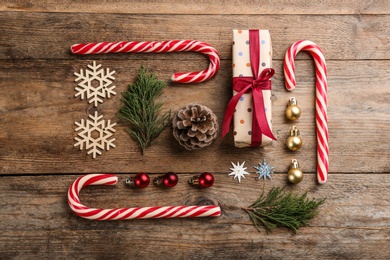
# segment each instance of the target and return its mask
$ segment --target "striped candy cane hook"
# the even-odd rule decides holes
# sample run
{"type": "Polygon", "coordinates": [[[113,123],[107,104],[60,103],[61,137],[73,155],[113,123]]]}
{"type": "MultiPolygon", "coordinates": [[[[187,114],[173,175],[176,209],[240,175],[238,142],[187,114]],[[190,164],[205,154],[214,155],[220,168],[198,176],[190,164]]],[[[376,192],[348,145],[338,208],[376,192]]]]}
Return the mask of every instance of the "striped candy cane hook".
{"type": "Polygon", "coordinates": [[[198,72],[180,73],[176,73],[172,75],[171,80],[176,83],[197,83],[205,81],[214,76],[218,70],[220,65],[220,60],[217,50],[206,43],[193,40],[174,40],[170,41],[165,41],[159,42],[155,41],[149,42],[138,42],[134,41],[128,42],[106,42],[82,44],[76,44],[71,46],[71,52],[75,54],[90,54],[113,53],[146,52],[145,53],[151,52],[155,53],[164,52],[178,52],[191,51],[203,53],[209,58],[210,62],[208,68],[198,72]]]}
{"type": "Polygon", "coordinates": [[[291,46],[287,51],[285,56],[284,65],[285,82],[287,90],[292,91],[296,88],[295,73],[295,63],[294,59],[299,51],[308,51],[314,59],[316,70],[316,123],[317,145],[317,176],[318,182],[322,184],[326,182],[328,173],[329,163],[328,129],[327,122],[327,72],[325,58],[319,46],[312,42],[307,40],[300,40],[291,45],[291,46]]]}
{"type": "Polygon", "coordinates": [[[89,174],[78,178],[72,183],[68,191],[68,203],[71,209],[79,216],[87,219],[98,220],[120,220],[135,219],[158,218],[179,218],[202,217],[215,217],[220,216],[221,210],[219,206],[212,205],[200,206],[162,206],[148,207],[126,208],[101,209],[95,208],[90,208],[82,204],[79,199],[79,193],[82,188],[91,185],[115,185],[118,180],[118,176],[111,174],[89,174]]]}

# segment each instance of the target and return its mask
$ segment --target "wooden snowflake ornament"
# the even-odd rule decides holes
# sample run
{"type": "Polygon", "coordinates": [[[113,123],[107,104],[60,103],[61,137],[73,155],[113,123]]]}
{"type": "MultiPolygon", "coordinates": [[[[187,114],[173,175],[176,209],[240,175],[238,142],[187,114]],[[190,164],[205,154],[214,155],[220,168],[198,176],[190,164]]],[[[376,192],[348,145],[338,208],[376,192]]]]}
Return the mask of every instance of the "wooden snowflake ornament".
{"type": "Polygon", "coordinates": [[[115,86],[111,86],[115,78],[113,75],[116,71],[110,71],[108,67],[105,72],[101,67],[101,64],[96,65],[96,61],[93,61],[93,65],[88,65],[88,69],[85,70],[85,74],[81,68],[80,73],[75,72],[74,75],[78,77],[74,80],[76,82],[80,81],[75,89],[77,92],[74,97],[80,96],[81,100],[87,99],[89,103],[94,103],[94,106],[97,107],[98,103],[102,103],[104,98],[110,98],[111,95],[116,95],[116,92],[114,90],[115,86]]]}
{"type": "Polygon", "coordinates": [[[95,111],[94,115],[90,115],[88,120],[81,119],[81,122],[75,122],[77,127],[75,130],[79,134],[74,138],[77,142],[73,145],[76,147],[79,146],[81,150],[86,149],[88,154],[92,154],[95,160],[97,154],[100,155],[102,154],[102,150],[108,150],[112,147],[116,147],[114,143],[115,138],[111,138],[116,129],[112,128],[117,124],[115,123],[111,123],[110,120],[105,121],[102,114],[99,116],[97,111],[95,111]]]}

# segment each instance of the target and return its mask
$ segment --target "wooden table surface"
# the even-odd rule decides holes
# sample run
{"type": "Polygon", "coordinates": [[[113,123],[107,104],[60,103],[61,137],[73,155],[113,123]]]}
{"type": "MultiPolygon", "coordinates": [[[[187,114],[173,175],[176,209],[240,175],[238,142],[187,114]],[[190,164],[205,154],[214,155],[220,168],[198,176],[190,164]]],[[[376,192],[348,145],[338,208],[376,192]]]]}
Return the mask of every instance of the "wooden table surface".
{"type": "Polygon", "coordinates": [[[29,1],[5,1],[0,4],[0,259],[135,259],[139,258],[162,259],[246,258],[257,259],[315,259],[388,259],[390,254],[390,128],[390,1],[349,1],[327,0],[321,1],[253,0],[211,1],[188,0],[144,1],[57,1],[51,0],[29,1]],[[190,152],[182,149],[174,139],[168,127],[142,157],[138,145],[125,133],[126,125],[115,117],[120,105],[120,95],[135,78],[142,65],[168,83],[161,100],[165,102],[164,108],[174,111],[188,103],[197,102],[212,108],[221,123],[227,103],[231,97],[231,51],[232,29],[269,28],[273,43],[273,66],[276,71],[273,82],[273,131],[279,140],[264,148],[239,149],[234,147],[232,133],[223,139],[219,137],[210,147],[200,151],[190,152]],[[222,216],[214,218],[111,221],[101,222],[82,219],[74,214],[67,205],[67,188],[79,175],[101,172],[118,173],[120,183],[114,187],[90,187],[81,192],[82,202],[93,207],[116,207],[213,204],[222,207],[222,216]],[[115,136],[117,147],[94,159],[74,146],[75,123],[97,109],[75,96],[75,72],[85,68],[93,60],[115,71],[117,95],[98,106],[97,111],[117,123],[115,136]],[[299,39],[313,40],[322,48],[328,64],[328,102],[330,163],[328,183],[320,186],[316,181],[316,146],[314,110],[315,87],[314,64],[309,54],[299,54],[297,58],[297,89],[292,93],[286,92],[282,67],[284,55],[288,47],[299,39]],[[150,54],[112,54],[79,56],[70,54],[69,48],[74,43],[109,41],[159,41],[172,39],[193,39],[207,42],[217,49],[221,58],[221,67],[215,78],[200,84],[174,84],[168,81],[173,72],[199,70],[207,66],[208,60],[203,55],[194,53],[150,54]],[[319,215],[295,234],[284,228],[278,228],[270,235],[257,231],[242,207],[248,206],[265,190],[286,186],[287,191],[307,192],[310,198],[328,197],[319,215]],[[152,185],[142,190],[128,189],[123,183],[126,178],[139,171],[146,171],[153,178],[171,170],[179,174],[179,184],[170,191],[152,185]],[[296,96],[303,113],[298,123],[304,145],[297,153],[288,152],[284,144],[292,124],[283,117],[289,96],[296,96]],[[204,171],[213,172],[216,184],[208,189],[195,189],[186,183],[188,178],[204,171]],[[297,158],[306,177],[298,186],[288,185],[285,177],[292,158],[297,158]],[[244,162],[252,174],[239,183],[228,177],[230,162],[244,162]],[[276,168],[272,180],[257,180],[252,167],[265,159],[276,168]]]}

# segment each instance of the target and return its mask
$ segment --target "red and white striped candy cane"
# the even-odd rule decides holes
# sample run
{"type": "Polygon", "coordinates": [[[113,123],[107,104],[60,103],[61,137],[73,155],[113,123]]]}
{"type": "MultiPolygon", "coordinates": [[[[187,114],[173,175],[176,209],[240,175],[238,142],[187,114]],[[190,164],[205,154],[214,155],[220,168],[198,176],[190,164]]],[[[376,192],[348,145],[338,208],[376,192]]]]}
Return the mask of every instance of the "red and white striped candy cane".
{"type": "Polygon", "coordinates": [[[179,218],[202,217],[213,217],[220,216],[221,210],[219,206],[212,205],[200,206],[162,206],[148,207],[126,208],[100,209],[96,208],[90,208],[80,203],[79,196],[79,192],[83,187],[91,185],[115,185],[118,180],[118,176],[111,174],[89,174],[78,178],[72,183],[68,191],[68,203],[71,209],[79,216],[87,219],[100,220],[120,220],[135,219],[158,218],[179,218]]]}
{"type": "Polygon", "coordinates": [[[152,52],[156,53],[163,52],[179,52],[190,51],[199,52],[207,55],[210,61],[208,68],[198,72],[180,73],[176,73],[172,75],[171,80],[177,83],[197,83],[205,81],[211,78],[218,71],[220,64],[220,60],[217,50],[206,43],[193,40],[173,40],[171,41],[163,41],[159,42],[155,41],[149,42],[138,42],[134,41],[128,42],[106,42],[82,44],[76,44],[71,46],[71,52],[75,54],[89,54],[112,53],[144,52],[152,52]]]}
{"type": "Polygon", "coordinates": [[[308,51],[313,56],[316,67],[316,123],[317,145],[317,176],[318,182],[322,184],[326,182],[328,173],[329,163],[328,129],[327,122],[327,72],[325,58],[319,46],[312,42],[307,40],[299,40],[293,44],[286,52],[284,63],[284,71],[286,88],[290,91],[294,90],[296,86],[295,75],[294,76],[295,68],[295,64],[294,59],[299,51],[308,51]]]}

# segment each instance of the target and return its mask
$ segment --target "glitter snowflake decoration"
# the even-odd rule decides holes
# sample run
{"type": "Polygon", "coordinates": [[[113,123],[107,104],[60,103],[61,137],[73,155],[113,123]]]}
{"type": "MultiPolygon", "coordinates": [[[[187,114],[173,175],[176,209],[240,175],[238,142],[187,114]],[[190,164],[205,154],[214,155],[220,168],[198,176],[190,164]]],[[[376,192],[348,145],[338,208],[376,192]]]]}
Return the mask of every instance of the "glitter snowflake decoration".
{"type": "Polygon", "coordinates": [[[245,178],[244,174],[250,174],[244,170],[248,169],[246,168],[248,167],[244,167],[245,161],[240,165],[240,164],[238,161],[236,166],[232,161],[231,163],[233,167],[234,168],[230,168],[230,169],[232,172],[227,175],[230,176],[234,176],[234,179],[238,179],[239,184],[241,182],[241,178],[245,178]]]}
{"type": "Polygon", "coordinates": [[[85,145],[85,150],[87,150],[87,154],[92,154],[94,159],[97,155],[101,155],[103,150],[108,150],[112,147],[115,147],[114,140],[115,142],[115,138],[110,139],[110,138],[116,130],[113,128],[117,123],[111,123],[109,119],[106,123],[106,120],[101,120],[103,117],[103,115],[98,116],[98,112],[95,111],[94,115],[89,115],[90,120],[81,119],[81,122],[75,122],[77,127],[74,131],[79,132],[75,139],[77,141],[74,145],[75,147],[80,146],[80,150],[83,150],[85,145]]]}
{"type": "Polygon", "coordinates": [[[259,166],[255,166],[253,167],[257,170],[256,174],[259,174],[258,179],[259,181],[263,176],[265,181],[267,177],[271,180],[272,179],[271,174],[273,174],[273,171],[275,167],[273,167],[269,164],[267,164],[265,159],[264,158],[263,163],[259,163],[259,166]]]}
{"type": "Polygon", "coordinates": [[[104,98],[110,98],[110,95],[117,95],[114,91],[115,86],[110,86],[115,77],[111,76],[116,72],[114,71],[109,72],[109,68],[107,68],[105,73],[104,69],[100,69],[101,65],[96,65],[96,61],[93,61],[93,65],[88,65],[88,69],[85,70],[85,75],[83,70],[81,68],[80,73],[75,72],[74,75],[78,77],[74,80],[77,82],[81,80],[75,88],[76,92],[75,97],[81,96],[79,97],[83,100],[85,99],[89,100],[89,103],[94,103],[95,108],[98,104],[98,102],[102,103],[104,98]]]}

